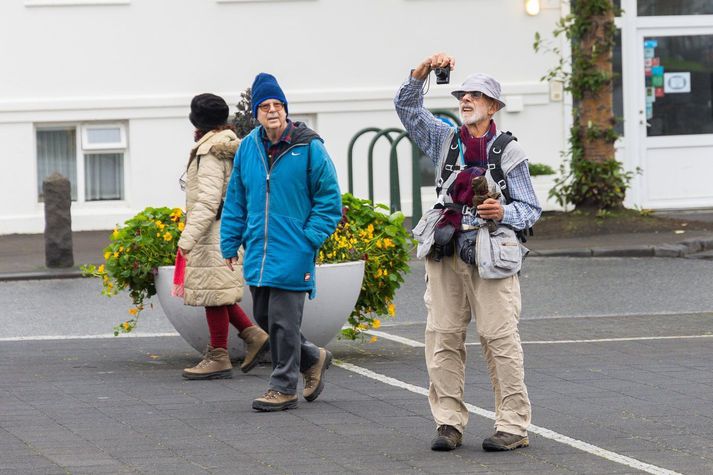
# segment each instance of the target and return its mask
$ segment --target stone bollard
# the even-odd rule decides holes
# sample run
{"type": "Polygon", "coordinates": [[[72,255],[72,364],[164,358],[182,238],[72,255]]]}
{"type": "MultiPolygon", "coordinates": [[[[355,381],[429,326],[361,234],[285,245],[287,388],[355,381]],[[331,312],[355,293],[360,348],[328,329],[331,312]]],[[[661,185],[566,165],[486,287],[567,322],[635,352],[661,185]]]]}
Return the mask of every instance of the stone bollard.
{"type": "Polygon", "coordinates": [[[71,221],[71,189],[69,180],[57,172],[55,172],[43,181],[43,188],[45,211],[45,263],[48,268],[66,268],[74,266],[71,221]]]}

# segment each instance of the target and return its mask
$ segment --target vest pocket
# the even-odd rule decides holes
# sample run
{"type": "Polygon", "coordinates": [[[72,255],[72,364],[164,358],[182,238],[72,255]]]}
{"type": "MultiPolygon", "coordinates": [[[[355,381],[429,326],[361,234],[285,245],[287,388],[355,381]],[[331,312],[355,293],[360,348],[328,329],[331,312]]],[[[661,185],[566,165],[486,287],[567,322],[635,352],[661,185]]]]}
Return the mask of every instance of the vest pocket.
{"type": "Polygon", "coordinates": [[[503,226],[499,226],[493,233],[489,233],[487,227],[483,227],[479,229],[477,246],[478,252],[477,256],[478,262],[478,269],[480,277],[484,279],[499,279],[512,276],[520,270],[522,263],[522,253],[521,248],[514,231],[507,227],[503,226]]]}

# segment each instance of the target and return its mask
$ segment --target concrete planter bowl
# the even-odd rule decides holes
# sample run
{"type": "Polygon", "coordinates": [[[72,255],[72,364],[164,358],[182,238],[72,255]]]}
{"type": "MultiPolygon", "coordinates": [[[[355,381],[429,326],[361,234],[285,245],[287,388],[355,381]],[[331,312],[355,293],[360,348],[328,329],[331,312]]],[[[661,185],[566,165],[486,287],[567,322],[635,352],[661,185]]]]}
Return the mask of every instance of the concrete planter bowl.
{"type": "MultiPolygon", "coordinates": [[[[306,338],[319,346],[326,346],[339,332],[353,309],[359,295],[364,273],[364,261],[317,265],[316,270],[317,296],[314,300],[306,300],[303,314],[302,331],[306,338]]],[[[158,299],[161,306],[168,319],[177,331],[193,348],[202,353],[209,342],[209,335],[203,307],[184,306],[182,298],[171,296],[174,266],[161,266],[155,280],[158,299]]],[[[235,328],[230,326],[228,350],[233,358],[241,358],[244,354],[244,348],[235,328]]],[[[251,294],[246,286],[240,306],[253,319],[251,294]]]]}

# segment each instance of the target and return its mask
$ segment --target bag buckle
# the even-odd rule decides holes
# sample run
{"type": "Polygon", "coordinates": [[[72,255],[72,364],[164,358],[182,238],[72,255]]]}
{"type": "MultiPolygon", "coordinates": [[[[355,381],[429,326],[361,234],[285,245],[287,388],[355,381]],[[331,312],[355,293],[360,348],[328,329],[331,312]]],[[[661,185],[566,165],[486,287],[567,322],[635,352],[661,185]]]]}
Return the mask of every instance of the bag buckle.
{"type": "Polygon", "coordinates": [[[475,216],[475,208],[464,205],[462,208],[461,213],[466,216],[475,216]]]}
{"type": "Polygon", "coordinates": [[[503,179],[497,182],[497,183],[499,187],[503,190],[507,188],[507,184],[505,180],[503,179]]]}

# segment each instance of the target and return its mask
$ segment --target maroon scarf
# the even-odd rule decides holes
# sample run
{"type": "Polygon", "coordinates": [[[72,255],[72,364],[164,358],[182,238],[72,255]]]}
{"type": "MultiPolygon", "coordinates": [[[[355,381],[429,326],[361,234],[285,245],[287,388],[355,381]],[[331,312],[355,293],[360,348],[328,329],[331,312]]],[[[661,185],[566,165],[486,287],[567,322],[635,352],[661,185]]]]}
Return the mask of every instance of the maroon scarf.
{"type": "Polygon", "coordinates": [[[469,132],[467,126],[463,125],[460,129],[460,137],[464,147],[464,158],[466,166],[477,166],[487,169],[487,144],[496,135],[496,127],[495,122],[491,119],[489,127],[484,136],[480,137],[472,137],[469,132]]]}

